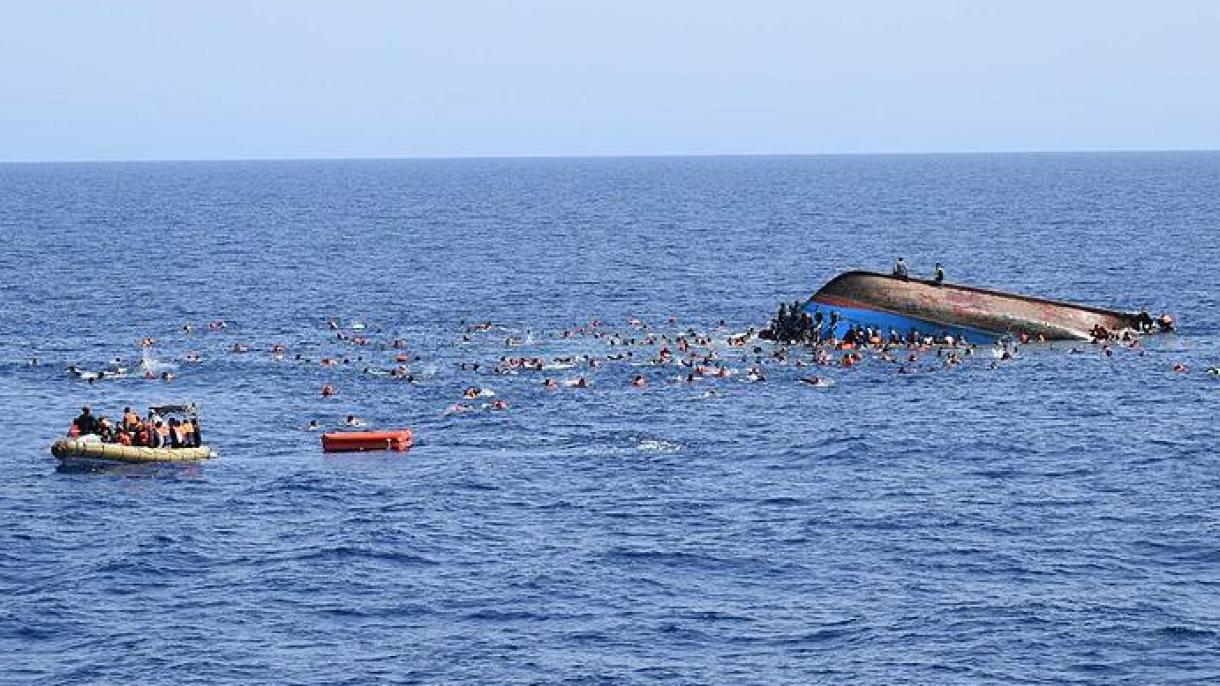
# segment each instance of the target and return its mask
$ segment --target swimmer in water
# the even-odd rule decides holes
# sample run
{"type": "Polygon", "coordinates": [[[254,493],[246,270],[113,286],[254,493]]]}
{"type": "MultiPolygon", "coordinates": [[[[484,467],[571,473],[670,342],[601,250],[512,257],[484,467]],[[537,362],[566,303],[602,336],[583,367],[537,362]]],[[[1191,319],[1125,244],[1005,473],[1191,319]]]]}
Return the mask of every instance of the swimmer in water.
{"type": "Polygon", "coordinates": [[[1177,373],[1184,373],[1190,370],[1188,368],[1184,363],[1176,363],[1173,367],[1173,371],[1177,373]]]}
{"type": "Polygon", "coordinates": [[[1211,375],[1220,376],[1220,367],[1210,367],[1206,369],[1206,373],[1211,375]]]}
{"type": "Polygon", "coordinates": [[[632,381],[632,387],[642,388],[646,386],[647,384],[645,377],[641,374],[637,374],[632,381]]]}
{"type": "Polygon", "coordinates": [[[569,385],[575,388],[588,388],[589,385],[585,377],[581,376],[569,385]]]}
{"type": "Polygon", "coordinates": [[[354,415],[348,415],[345,421],[345,424],[350,427],[362,427],[366,425],[366,423],[363,419],[358,417],[354,415]]]}
{"type": "Polygon", "coordinates": [[[312,431],[319,430],[320,426],[319,422],[315,419],[310,421],[308,427],[307,425],[307,430],[312,431]]]}
{"type": "Polygon", "coordinates": [[[553,379],[549,378],[545,378],[543,385],[544,389],[549,390],[557,390],[559,387],[558,383],[553,379]]]}
{"type": "Polygon", "coordinates": [[[337,390],[333,385],[329,384],[325,384],[321,389],[321,395],[324,397],[328,397],[333,396],[337,394],[337,390]]]}
{"type": "Polygon", "coordinates": [[[458,402],[451,406],[447,410],[447,414],[453,414],[464,413],[472,410],[474,408],[466,403],[458,402]]]}
{"type": "Polygon", "coordinates": [[[496,411],[503,411],[508,409],[508,403],[501,399],[497,399],[491,403],[488,407],[489,410],[496,411]]]}

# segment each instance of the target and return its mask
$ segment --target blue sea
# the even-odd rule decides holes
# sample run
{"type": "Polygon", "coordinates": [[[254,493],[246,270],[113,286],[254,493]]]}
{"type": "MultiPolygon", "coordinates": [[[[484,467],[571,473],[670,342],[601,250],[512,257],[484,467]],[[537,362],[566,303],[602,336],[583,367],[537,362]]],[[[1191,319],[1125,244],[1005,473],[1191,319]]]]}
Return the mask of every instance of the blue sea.
{"type": "Polygon", "coordinates": [[[1220,681],[1220,379],[1204,370],[1220,363],[1220,153],[0,164],[0,682],[40,684],[699,683],[1188,683],[1220,681]],[[1094,344],[1028,345],[1001,362],[985,347],[956,367],[925,351],[906,375],[871,355],[854,368],[804,366],[810,351],[726,347],[726,336],[766,324],[780,302],[805,298],[840,270],[886,269],[901,255],[920,274],[943,262],[949,280],[1121,309],[1173,313],[1180,330],[1105,354],[1094,344]],[[62,468],[47,450],[84,404],[103,414],[181,400],[200,405],[205,440],[220,456],[201,465],[62,468]],[[310,419],[332,430],[354,414],[374,428],[412,427],[417,445],[407,453],[324,455],[310,419]],[[658,347],[644,338],[705,333],[734,375],[686,382],[684,369],[646,363],[658,347]],[[578,357],[576,367],[504,375],[491,371],[502,356],[578,357]],[[509,409],[451,412],[469,385],[491,389],[509,409]],[[131,375],[89,384],[66,373],[69,365],[99,370],[121,357],[131,375]],[[412,382],[373,373],[395,367],[392,339],[405,340],[412,382]],[[798,381],[812,371],[834,383],[821,389],[798,381]],[[582,375],[589,389],[563,386],[582,375]]]}

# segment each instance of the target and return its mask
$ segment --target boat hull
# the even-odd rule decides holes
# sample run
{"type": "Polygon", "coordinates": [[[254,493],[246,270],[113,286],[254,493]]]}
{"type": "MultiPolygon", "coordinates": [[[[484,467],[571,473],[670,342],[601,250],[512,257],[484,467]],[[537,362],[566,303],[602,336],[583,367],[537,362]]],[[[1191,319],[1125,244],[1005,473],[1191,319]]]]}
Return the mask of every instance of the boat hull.
{"type": "Polygon", "coordinates": [[[78,439],[61,439],[52,444],[51,451],[54,456],[62,461],[71,460],[89,460],[132,463],[181,462],[200,462],[214,457],[213,451],[207,446],[192,448],[156,448],[89,441],[82,441],[78,439]]]}
{"type": "Polygon", "coordinates": [[[922,336],[950,335],[975,342],[994,340],[1001,337],[1025,335],[1053,340],[1088,340],[1098,324],[1110,332],[1139,327],[1134,314],[960,285],[894,277],[870,272],[854,271],[838,275],[815,293],[805,307],[811,314],[821,309],[825,320],[823,335],[829,335],[829,312],[838,312],[840,319],[832,333],[841,338],[851,325],[876,328],[888,333],[892,329],[905,337],[913,328],[922,336]]]}

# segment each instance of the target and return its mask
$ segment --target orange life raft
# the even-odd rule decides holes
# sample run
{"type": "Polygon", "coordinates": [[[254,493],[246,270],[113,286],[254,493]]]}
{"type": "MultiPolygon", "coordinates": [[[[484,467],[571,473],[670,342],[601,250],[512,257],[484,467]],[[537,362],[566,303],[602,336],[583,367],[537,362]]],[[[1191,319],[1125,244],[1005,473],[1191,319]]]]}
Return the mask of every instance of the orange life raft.
{"type": "Polygon", "coordinates": [[[410,429],[402,429],[390,431],[369,431],[335,432],[325,433],[321,436],[323,452],[348,452],[394,450],[401,452],[408,450],[413,445],[413,435],[410,429]]]}

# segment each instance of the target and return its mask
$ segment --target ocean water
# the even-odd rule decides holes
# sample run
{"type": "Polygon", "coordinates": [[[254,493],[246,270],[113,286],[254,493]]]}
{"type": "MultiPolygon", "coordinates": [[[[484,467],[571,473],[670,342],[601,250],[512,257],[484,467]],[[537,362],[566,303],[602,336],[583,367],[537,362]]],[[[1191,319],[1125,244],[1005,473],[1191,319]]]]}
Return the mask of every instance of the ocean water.
{"type": "Polygon", "coordinates": [[[0,579],[0,683],[989,683],[1182,683],[1220,680],[1219,378],[1203,371],[1220,363],[1220,153],[474,160],[0,165],[0,579]],[[844,268],[886,269],[900,255],[919,273],[942,261],[951,280],[1107,306],[1173,312],[1181,330],[1106,357],[1097,346],[1027,346],[1001,364],[985,349],[953,369],[926,353],[909,376],[872,357],[853,369],[818,368],[829,389],[798,382],[810,369],[761,352],[766,382],[748,383],[743,373],[759,356],[722,346],[726,335],[764,324],[780,301],[803,298],[844,268]],[[183,399],[198,402],[216,460],[197,466],[61,469],[47,449],[84,403],[106,413],[183,399]],[[587,328],[593,319],[608,333],[707,331],[737,375],[685,384],[683,370],[622,361],[506,376],[489,372],[501,355],[604,356],[624,352],[587,328]],[[412,426],[418,443],[408,454],[323,455],[309,419],[333,427],[351,413],[378,427],[412,426]],[[509,410],[447,413],[469,385],[490,387],[509,410]],[[97,370],[120,356],[134,374],[89,385],[64,372],[70,363],[97,370]],[[392,367],[391,339],[406,339],[414,383],[361,372],[392,367]],[[592,388],[544,391],[541,378],[587,376],[592,388]],[[176,371],[173,382],[140,379],[140,369],[176,371]],[[330,318],[369,345],[337,340],[330,318]],[[496,326],[463,339],[467,325],[483,320],[496,326]]]}

